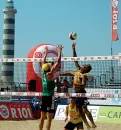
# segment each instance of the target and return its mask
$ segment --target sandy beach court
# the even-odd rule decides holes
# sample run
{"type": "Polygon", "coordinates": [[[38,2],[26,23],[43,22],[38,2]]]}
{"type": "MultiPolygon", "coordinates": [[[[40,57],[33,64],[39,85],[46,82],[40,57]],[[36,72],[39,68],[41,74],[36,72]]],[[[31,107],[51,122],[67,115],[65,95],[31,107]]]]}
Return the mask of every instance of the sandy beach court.
{"type": "MultiPolygon", "coordinates": [[[[0,130],[40,130],[38,129],[39,125],[39,120],[27,120],[25,121],[0,121],[0,130]]],[[[100,123],[96,123],[98,127],[94,130],[121,130],[121,124],[111,124],[113,123],[108,124],[100,123]]],[[[65,122],[63,121],[59,121],[53,120],[51,130],[63,130],[63,128],[65,124],[65,122]]],[[[86,128],[84,129],[86,130],[86,128]]]]}

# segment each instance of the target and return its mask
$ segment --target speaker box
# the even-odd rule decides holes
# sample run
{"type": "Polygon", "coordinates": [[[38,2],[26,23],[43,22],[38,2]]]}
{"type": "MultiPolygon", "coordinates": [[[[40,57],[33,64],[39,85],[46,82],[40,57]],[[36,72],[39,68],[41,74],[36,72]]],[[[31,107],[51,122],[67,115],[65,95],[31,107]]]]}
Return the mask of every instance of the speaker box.
{"type": "Polygon", "coordinates": [[[1,88],[2,93],[4,90],[4,88],[1,88]]]}
{"type": "Polygon", "coordinates": [[[31,91],[36,91],[36,80],[30,80],[28,84],[28,90],[31,91]]]}

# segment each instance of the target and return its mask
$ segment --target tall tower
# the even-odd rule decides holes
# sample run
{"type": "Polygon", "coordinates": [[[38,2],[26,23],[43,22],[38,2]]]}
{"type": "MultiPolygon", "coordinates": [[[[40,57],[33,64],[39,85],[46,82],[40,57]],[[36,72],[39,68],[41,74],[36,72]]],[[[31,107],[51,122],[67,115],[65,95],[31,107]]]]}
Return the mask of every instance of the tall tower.
{"type": "MultiPolygon", "coordinates": [[[[17,12],[18,11],[14,8],[14,4],[13,0],[7,0],[6,5],[7,6],[3,9],[4,17],[4,26],[3,39],[2,54],[2,58],[14,58],[14,46],[15,30],[15,15],[17,12]]],[[[14,64],[13,62],[9,63],[5,62],[3,63],[2,64],[2,75],[1,79],[5,82],[7,83],[8,82],[14,82],[14,64]]]]}

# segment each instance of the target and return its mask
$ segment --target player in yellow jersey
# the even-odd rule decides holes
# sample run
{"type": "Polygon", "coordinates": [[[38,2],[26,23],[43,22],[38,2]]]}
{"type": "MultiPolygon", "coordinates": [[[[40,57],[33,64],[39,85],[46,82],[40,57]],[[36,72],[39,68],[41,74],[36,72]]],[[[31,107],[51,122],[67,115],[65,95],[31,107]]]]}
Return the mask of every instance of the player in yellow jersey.
{"type": "MultiPolygon", "coordinates": [[[[78,61],[74,61],[78,74],[79,72],[79,77],[78,75],[74,76],[77,77],[78,80],[77,81],[75,80],[74,84],[73,84],[75,88],[75,92],[80,93],[86,93],[85,86],[86,88],[86,83],[88,78],[92,77],[92,76],[88,74],[92,69],[91,65],[89,64],[88,64],[81,66],[78,64],[78,61]]],[[[86,114],[92,125],[92,128],[96,128],[97,127],[94,122],[93,118],[91,114],[87,108],[87,105],[89,105],[89,101],[88,103],[87,98],[78,98],[77,102],[79,103],[76,103],[80,106],[82,106],[83,112],[86,114]]],[[[72,45],[73,57],[77,57],[76,50],[76,43],[73,43],[72,45]]]]}
{"type": "Polygon", "coordinates": [[[84,130],[83,125],[83,123],[80,115],[79,108],[78,110],[75,102],[75,98],[71,97],[70,98],[70,103],[66,108],[66,112],[65,113],[66,117],[65,122],[68,120],[70,121],[65,125],[64,130],[75,130],[73,129],[77,128],[77,130],[84,130]]]}
{"type": "MultiPolygon", "coordinates": [[[[70,75],[74,76],[73,87],[76,93],[86,93],[86,90],[85,90],[87,79],[92,77],[92,76],[88,74],[91,70],[92,68],[90,64],[88,64],[81,66],[78,64],[78,61],[74,61],[75,63],[76,69],[78,70],[74,71],[66,71],[61,73],[61,75],[70,75]]],[[[93,118],[91,114],[87,108],[87,105],[89,105],[89,102],[88,102],[86,97],[82,98],[84,97],[79,97],[78,99],[77,97],[76,103],[78,108],[79,108],[81,116],[82,116],[82,119],[86,125],[89,130],[90,126],[89,123],[88,123],[86,118],[84,114],[86,114],[92,125],[92,128],[96,128],[97,127],[94,122],[93,119],[93,118]]],[[[73,53],[73,57],[77,57],[75,47],[76,44],[74,42],[72,45],[73,53]]]]}
{"type": "MultiPolygon", "coordinates": [[[[61,72],[61,75],[69,75],[74,76],[73,85],[73,87],[75,91],[75,93],[86,93],[85,87],[86,85],[86,79],[90,77],[91,77],[91,76],[85,73],[81,73],[80,71],[64,71],[66,72],[61,72]]],[[[89,119],[90,115],[92,114],[88,111],[87,106],[89,104],[86,97],[82,98],[84,97],[79,97],[77,98],[76,99],[76,104],[80,112],[81,117],[83,121],[86,125],[88,130],[91,128],[86,118],[85,113],[89,119]],[[89,118],[88,116],[89,114],[89,118]]],[[[94,122],[95,121],[91,122],[92,124],[93,129],[94,127],[94,122]]],[[[85,68],[89,66],[86,65],[82,67],[84,67],[85,68]]],[[[91,118],[92,120],[94,119],[92,118],[91,118]]]]}

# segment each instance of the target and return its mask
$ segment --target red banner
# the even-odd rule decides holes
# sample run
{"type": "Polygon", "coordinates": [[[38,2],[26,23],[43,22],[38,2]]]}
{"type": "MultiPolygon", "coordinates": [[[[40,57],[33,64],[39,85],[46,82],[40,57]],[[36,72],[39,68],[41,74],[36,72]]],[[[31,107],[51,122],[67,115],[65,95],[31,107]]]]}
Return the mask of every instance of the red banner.
{"type": "Polygon", "coordinates": [[[117,41],[118,39],[118,2],[120,1],[116,0],[112,0],[112,41],[117,41]]]}
{"type": "Polygon", "coordinates": [[[33,119],[33,115],[31,109],[31,107],[29,103],[16,103],[6,102],[2,102],[4,103],[0,103],[0,120],[24,120],[33,119]]]}

